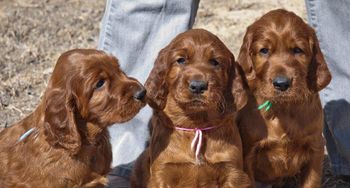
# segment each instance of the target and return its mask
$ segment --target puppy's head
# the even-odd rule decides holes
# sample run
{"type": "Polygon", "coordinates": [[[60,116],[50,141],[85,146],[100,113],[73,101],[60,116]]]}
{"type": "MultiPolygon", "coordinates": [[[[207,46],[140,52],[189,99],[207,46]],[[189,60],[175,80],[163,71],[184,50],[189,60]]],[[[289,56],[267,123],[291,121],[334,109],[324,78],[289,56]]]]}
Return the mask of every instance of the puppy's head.
{"type": "Polygon", "coordinates": [[[317,38],[313,29],[309,26],[299,17],[293,13],[288,11],[279,9],[267,13],[254,23],[248,27],[239,55],[238,60],[244,71],[250,87],[255,94],[275,102],[301,102],[314,93],[319,91],[329,84],[331,76],[319,46],[317,38]]]}
{"type": "Polygon", "coordinates": [[[45,113],[45,129],[48,141],[53,145],[57,145],[66,149],[71,150],[74,154],[78,151],[81,144],[81,130],[85,130],[88,123],[93,125],[97,129],[104,129],[105,127],[114,123],[121,123],[130,120],[144,105],[143,99],[145,95],[145,90],[141,84],[136,80],[127,76],[120,70],[117,59],[104,53],[103,51],[78,49],[66,52],[60,56],[54,70],[44,97],[45,113]]]}
{"type": "Polygon", "coordinates": [[[213,110],[214,112],[222,113],[233,106],[240,110],[246,103],[246,94],[243,88],[241,76],[238,74],[237,65],[232,54],[222,42],[216,36],[209,32],[201,29],[193,29],[179,35],[167,46],[160,52],[153,69],[145,85],[148,91],[148,96],[151,100],[151,106],[163,109],[168,99],[170,98],[187,113],[213,110]]]}

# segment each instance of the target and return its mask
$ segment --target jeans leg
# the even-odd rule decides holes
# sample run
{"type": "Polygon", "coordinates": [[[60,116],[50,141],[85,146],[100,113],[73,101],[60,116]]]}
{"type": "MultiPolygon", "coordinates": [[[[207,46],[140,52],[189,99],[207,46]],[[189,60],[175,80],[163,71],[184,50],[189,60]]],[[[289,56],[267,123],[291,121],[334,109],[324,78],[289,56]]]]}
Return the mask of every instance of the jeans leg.
{"type": "MultiPolygon", "coordinates": [[[[164,47],[178,34],[191,28],[198,8],[199,0],[108,0],[106,6],[105,13],[102,22],[98,48],[111,54],[118,58],[122,69],[126,74],[136,78],[143,84],[147,78],[149,73],[153,67],[154,61],[160,50],[164,47]]],[[[126,164],[134,161],[143,150],[145,146],[145,142],[148,138],[148,129],[147,124],[152,113],[151,109],[147,106],[132,120],[123,125],[113,126],[109,128],[113,153],[113,160],[112,167],[122,164],[126,164]]]]}
{"type": "Polygon", "coordinates": [[[327,148],[331,163],[332,170],[335,175],[350,175],[350,102],[350,60],[350,42],[349,38],[350,28],[350,1],[346,0],[305,0],[308,13],[308,19],[311,25],[315,28],[320,44],[321,49],[325,57],[328,66],[332,74],[332,80],[328,87],[323,90],[320,94],[323,106],[324,106],[325,120],[324,135],[327,142],[327,148]]]}

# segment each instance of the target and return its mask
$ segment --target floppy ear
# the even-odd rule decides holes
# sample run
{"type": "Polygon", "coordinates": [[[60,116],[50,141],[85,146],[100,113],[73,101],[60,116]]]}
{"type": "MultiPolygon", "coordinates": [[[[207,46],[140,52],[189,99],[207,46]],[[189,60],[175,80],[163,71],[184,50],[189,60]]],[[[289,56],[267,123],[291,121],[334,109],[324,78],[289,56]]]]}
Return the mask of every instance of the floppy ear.
{"type": "Polygon", "coordinates": [[[330,73],[326,63],[323,55],[320,49],[318,40],[316,35],[314,31],[312,33],[312,37],[309,39],[312,52],[312,61],[309,67],[309,72],[308,76],[309,76],[308,80],[313,82],[308,84],[317,91],[319,91],[326,87],[330,82],[332,77],[330,73]]]}
{"type": "Polygon", "coordinates": [[[156,60],[154,66],[145,83],[145,87],[147,91],[147,95],[148,103],[149,103],[151,107],[159,109],[164,109],[166,103],[168,92],[168,87],[166,81],[166,77],[170,68],[169,65],[170,64],[167,60],[168,53],[167,47],[160,51],[156,60]]]}
{"type": "Polygon", "coordinates": [[[77,126],[75,115],[75,105],[74,98],[71,92],[61,89],[55,89],[57,88],[46,91],[48,92],[45,95],[45,116],[44,121],[45,133],[47,137],[47,141],[54,146],[59,146],[64,148],[70,151],[73,155],[78,153],[80,149],[81,145],[81,138],[77,126]]]}
{"type": "Polygon", "coordinates": [[[230,74],[232,78],[232,86],[231,91],[233,96],[234,104],[236,108],[237,112],[238,111],[244,107],[247,103],[248,99],[248,95],[246,90],[244,86],[243,70],[241,68],[234,60],[234,58],[232,58],[231,68],[231,72],[230,74]]]}
{"type": "Polygon", "coordinates": [[[243,71],[247,80],[251,80],[255,79],[256,76],[252,60],[250,51],[251,45],[253,41],[253,37],[252,32],[250,32],[249,26],[244,37],[242,46],[241,46],[238,58],[238,60],[237,60],[243,71]]]}

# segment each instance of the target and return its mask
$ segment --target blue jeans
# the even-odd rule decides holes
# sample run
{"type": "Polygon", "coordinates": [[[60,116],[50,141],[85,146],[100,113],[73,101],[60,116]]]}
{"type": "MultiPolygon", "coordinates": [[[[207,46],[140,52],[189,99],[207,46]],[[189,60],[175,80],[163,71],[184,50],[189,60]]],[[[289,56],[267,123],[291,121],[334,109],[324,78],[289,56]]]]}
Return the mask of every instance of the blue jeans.
{"type": "MultiPolygon", "coordinates": [[[[136,78],[143,84],[146,80],[152,68],[159,51],[164,47],[178,34],[191,28],[198,8],[199,0],[108,0],[106,6],[105,13],[102,22],[98,48],[117,57],[122,69],[126,74],[136,78]]],[[[122,125],[112,126],[109,129],[111,140],[113,155],[113,167],[120,166],[116,168],[111,173],[122,176],[129,176],[132,163],[145,148],[145,144],[149,136],[148,127],[147,125],[152,113],[151,109],[147,106],[132,120],[122,125]]]]}
{"type": "Polygon", "coordinates": [[[305,0],[307,8],[309,22],[315,29],[320,42],[320,46],[332,75],[332,80],[328,87],[321,92],[321,99],[324,107],[325,119],[324,135],[326,139],[326,144],[333,172],[336,175],[350,175],[350,88],[350,10],[350,1],[346,0],[305,0]]]}

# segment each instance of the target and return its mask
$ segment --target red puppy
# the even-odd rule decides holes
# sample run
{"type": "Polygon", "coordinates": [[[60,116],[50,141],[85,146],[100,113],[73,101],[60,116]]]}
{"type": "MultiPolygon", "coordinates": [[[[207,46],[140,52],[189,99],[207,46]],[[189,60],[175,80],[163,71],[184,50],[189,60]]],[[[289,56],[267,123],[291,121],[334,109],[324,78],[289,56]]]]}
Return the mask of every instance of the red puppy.
{"type": "Polygon", "coordinates": [[[253,181],[255,180],[267,183],[276,183],[287,177],[300,176],[300,186],[307,188],[321,187],[322,166],[324,151],[324,141],[322,136],[323,118],[323,112],[318,93],[322,89],[330,82],[331,77],[318,43],[314,30],[295,14],[284,10],[274,10],[263,16],[248,28],[240,52],[238,60],[244,70],[250,91],[251,91],[247,106],[239,113],[237,120],[242,138],[246,170],[253,181]],[[261,109],[258,109],[259,104],[261,109]]]}
{"type": "Polygon", "coordinates": [[[133,78],[129,78],[120,70],[117,59],[97,50],[72,50],[65,53],[59,58],[42,101],[33,113],[21,121],[0,132],[0,187],[103,187],[107,181],[105,177],[109,171],[112,156],[107,125],[124,122],[132,118],[144,105],[142,101],[145,91],[141,84],[133,78]]]}
{"type": "Polygon", "coordinates": [[[235,123],[236,111],[242,108],[246,103],[246,93],[243,89],[243,83],[240,75],[237,70],[237,65],[232,54],[222,42],[213,34],[205,30],[195,29],[180,34],[166,47],[160,52],[153,69],[146,83],[146,87],[149,92],[150,105],[154,107],[154,113],[152,119],[153,132],[149,147],[137,160],[132,181],[132,187],[245,187],[249,187],[249,178],[243,171],[243,164],[241,139],[235,123]]]}

